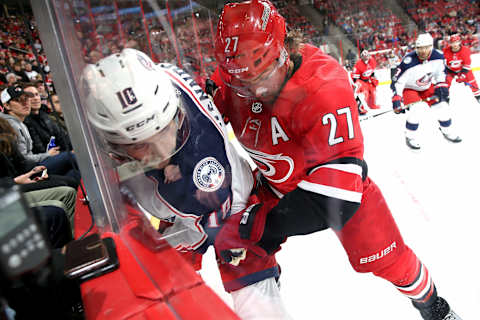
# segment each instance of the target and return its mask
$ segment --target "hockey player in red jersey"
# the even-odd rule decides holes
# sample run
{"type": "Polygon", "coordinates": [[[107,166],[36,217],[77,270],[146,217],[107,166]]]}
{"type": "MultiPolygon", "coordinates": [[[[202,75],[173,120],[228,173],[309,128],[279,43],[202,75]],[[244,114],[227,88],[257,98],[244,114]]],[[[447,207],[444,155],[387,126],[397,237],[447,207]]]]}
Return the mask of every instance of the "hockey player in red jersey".
{"type": "Polygon", "coordinates": [[[447,78],[446,78],[449,88],[454,78],[457,83],[465,83],[472,91],[476,99],[480,102],[480,89],[471,69],[471,62],[470,51],[468,47],[462,45],[462,40],[459,34],[449,36],[449,45],[443,51],[446,62],[447,78]]]}
{"type": "Polygon", "coordinates": [[[369,108],[374,109],[380,108],[376,103],[376,88],[378,85],[378,80],[375,76],[376,61],[370,54],[367,50],[363,50],[360,55],[360,59],[356,63],[353,69],[352,74],[352,78],[355,83],[358,87],[359,93],[363,93],[364,96],[369,108]]]}
{"type": "Polygon", "coordinates": [[[248,2],[227,4],[224,8],[217,27],[215,49],[218,67],[208,88],[221,112],[228,118],[238,139],[260,169],[265,188],[278,198],[261,203],[262,196],[253,198],[247,212],[229,217],[216,240],[216,252],[227,262],[239,256],[242,248],[246,249],[247,254],[266,255],[277,251],[286,237],[311,233],[329,228],[335,232],[347,253],[352,267],[358,272],[370,272],[389,281],[402,293],[411,300],[424,319],[433,320],[460,319],[443,298],[439,297],[426,267],[404,242],[390,211],[378,187],[367,175],[367,165],[363,158],[363,141],[356,105],[346,72],[335,60],[317,48],[286,35],[285,20],[268,0],[253,0],[248,2]]]}

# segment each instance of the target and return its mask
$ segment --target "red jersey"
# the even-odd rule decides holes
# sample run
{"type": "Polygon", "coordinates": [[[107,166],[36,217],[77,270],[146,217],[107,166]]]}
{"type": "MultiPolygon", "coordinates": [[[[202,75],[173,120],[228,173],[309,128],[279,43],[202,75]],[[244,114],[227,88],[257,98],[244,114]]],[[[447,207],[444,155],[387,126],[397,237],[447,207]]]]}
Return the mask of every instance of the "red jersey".
{"type": "Polygon", "coordinates": [[[450,46],[444,49],[444,55],[446,63],[447,71],[457,73],[463,70],[467,71],[471,70],[471,62],[470,51],[467,46],[462,45],[458,52],[453,52],[450,46]]]}
{"type": "Polygon", "coordinates": [[[372,57],[371,56],[367,64],[361,59],[358,60],[355,65],[352,72],[352,78],[355,79],[360,79],[364,81],[368,81],[374,74],[374,73],[376,66],[376,62],[374,58],[372,57]]]}
{"type": "MultiPolygon", "coordinates": [[[[363,161],[363,138],[359,124],[357,107],[347,73],[335,60],[315,47],[306,44],[301,52],[303,62],[286,83],[273,104],[268,104],[254,98],[241,97],[225,85],[220,86],[215,95],[214,100],[221,113],[228,117],[239,141],[248,152],[272,187],[283,195],[298,187],[316,193],[344,200],[360,203],[362,194],[362,166],[358,164],[363,161]]],[[[218,80],[218,70],[213,79],[218,85],[223,83],[218,80]]]]}

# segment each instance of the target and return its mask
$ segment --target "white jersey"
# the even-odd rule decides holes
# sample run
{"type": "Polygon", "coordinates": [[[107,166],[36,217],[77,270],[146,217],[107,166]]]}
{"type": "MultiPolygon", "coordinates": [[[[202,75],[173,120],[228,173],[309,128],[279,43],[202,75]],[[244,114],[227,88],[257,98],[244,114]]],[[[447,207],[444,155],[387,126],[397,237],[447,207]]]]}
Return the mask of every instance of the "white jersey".
{"type": "Polygon", "coordinates": [[[174,223],[161,233],[171,246],[179,250],[197,250],[201,253],[205,252],[208,246],[213,244],[216,235],[225,218],[244,209],[253,186],[253,177],[250,166],[236,151],[229,141],[225,125],[219,112],[211,100],[194,81],[190,75],[179,68],[168,64],[161,64],[157,66],[164,70],[170,77],[187,115],[190,128],[189,138],[178,152],[170,160],[169,165],[178,167],[181,175],[177,180],[167,183],[164,170],[143,168],[137,161],[125,164],[118,170],[123,189],[132,195],[138,208],[152,221],[151,217],[174,223]]]}
{"type": "Polygon", "coordinates": [[[443,54],[439,51],[434,49],[428,59],[422,62],[418,57],[415,51],[408,53],[403,59],[401,63],[398,67],[396,73],[392,78],[393,88],[394,94],[402,96],[403,90],[406,89],[410,89],[418,91],[425,91],[433,85],[439,83],[445,82],[446,76],[444,58],[443,54]]]}

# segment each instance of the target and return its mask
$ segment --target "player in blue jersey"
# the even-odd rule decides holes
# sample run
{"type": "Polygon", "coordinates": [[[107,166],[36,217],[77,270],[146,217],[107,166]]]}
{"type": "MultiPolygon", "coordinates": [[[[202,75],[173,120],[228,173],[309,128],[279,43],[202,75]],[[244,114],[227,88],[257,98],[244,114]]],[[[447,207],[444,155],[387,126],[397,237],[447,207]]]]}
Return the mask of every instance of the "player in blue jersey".
{"type": "Polygon", "coordinates": [[[406,143],[409,148],[419,150],[421,146],[418,135],[418,131],[422,109],[426,109],[430,107],[437,113],[437,117],[439,124],[439,128],[443,135],[448,141],[456,143],[461,142],[461,138],[455,133],[452,127],[452,122],[449,105],[449,90],[446,81],[446,74],[443,54],[439,51],[433,49],[433,39],[431,35],[427,33],[419,34],[415,44],[416,49],[405,56],[392,79],[393,98],[392,99],[393,107],[396,113],[404,112],[408,109],[406,124],[406,143]]]}
{"type": "MultiPolygon", "coordinates": [[[[238,155],[228,140],[224,122],[214,104],[189,75],[177,67],[167,64],[155,65],[150,58],[143,53],[133,49],[125,49],[119,54],[114,54],[86,67],[84,74],[87,91],[88,118],[104,142],[105,149],[116,161],[121,190],[149,220],[153,217],[162,221],[155,229],[162,234],[172,247],[182,251],[193,251],[202,254],[213,244],[224,220],[233,214],[243,214],[253,187],[253,176],[249,164],[238,155]]],[[[243,319],[250,319],[261,316],[273,319],[290,319],[280,299],[275,279],[279,274],[279,268],[273,255],[261,257],[250,254],[240,266],[230,263],[218,264],[225,289],[232,294],[236,312],[243,319]]]]}

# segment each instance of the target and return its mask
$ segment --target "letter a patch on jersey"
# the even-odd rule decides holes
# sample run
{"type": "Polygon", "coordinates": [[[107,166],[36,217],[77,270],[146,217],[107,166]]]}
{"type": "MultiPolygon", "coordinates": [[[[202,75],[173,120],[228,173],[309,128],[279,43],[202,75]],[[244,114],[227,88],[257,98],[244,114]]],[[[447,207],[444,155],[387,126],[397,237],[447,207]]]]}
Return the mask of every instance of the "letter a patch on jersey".
{"type": "Polygon", "coordinates": [[[290,140],[289,139],[287,135],[281,126],[276,117],[272,117],[271,120],[272,139],[272,143],[273,145],[277,145],[278,143],[278,138],[280,138],[286,142],[290,140]]]}

